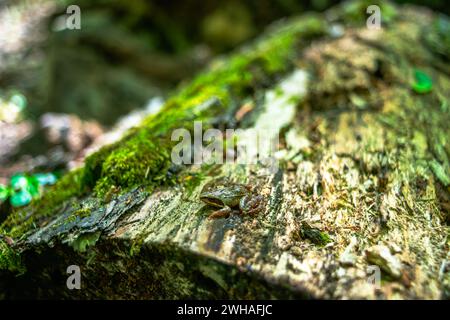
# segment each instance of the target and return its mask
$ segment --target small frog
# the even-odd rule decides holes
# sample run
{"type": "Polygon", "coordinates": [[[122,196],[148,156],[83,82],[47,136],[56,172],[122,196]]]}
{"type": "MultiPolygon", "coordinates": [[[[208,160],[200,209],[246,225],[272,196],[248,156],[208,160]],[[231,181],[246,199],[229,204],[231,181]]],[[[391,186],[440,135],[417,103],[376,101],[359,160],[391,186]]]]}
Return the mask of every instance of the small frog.
{"type": "Polygon", "coordinates": [[[240,213],[248,214],[251,215],[262,211],[264,207],[264,198],[260,195],[253,195],[251,187],[241,184],[224,181],[214,181],[205,185],[200,194],[200,200],[209,205],[220,209],[212,213],[209,217],[209,219],[218,218],[225,218],[229,216],[233,213],[233,209],[239,209],[240,213]]]}

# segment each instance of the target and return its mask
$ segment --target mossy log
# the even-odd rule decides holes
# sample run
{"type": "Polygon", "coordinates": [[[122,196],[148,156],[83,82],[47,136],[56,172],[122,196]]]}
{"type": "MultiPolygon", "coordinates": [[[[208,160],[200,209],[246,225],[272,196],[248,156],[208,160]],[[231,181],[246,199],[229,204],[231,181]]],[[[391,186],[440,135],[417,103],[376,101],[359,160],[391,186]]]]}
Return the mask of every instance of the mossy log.
{"type": "Polygon", "coordinates": [[[349,2],[321,14],[310,14],[277,23],[252,44],[213,64],[204,73],[174,94],[159,113],[147,119],[118,142],[89,157],[84,167],[70,173],[33,206],[13,214],[2,226],[3,240],[0,245],[0,295],[7,298],[125,298],[140,299],[189,298],[293,298],[436,299],[449,297],[450,284],[448,227],[450,206],[450,60],[449,20],[422,8],[382,4],[382,29],[368,29],[365,25],[367,2],[349,2]],[[174,128],[192,128],[194,120],[202,120],[205,128],[253,128],[280,131],[279,168],[274,171],[262,164],[193,165],[174,168],[170,160],[170,152],[175,143],[170,138],[174,128]],[[234,215],[226,219],[207,219],[213,210],[198,199],[204,184],[222,178],[251,185],[266,201],[264,211],[254,215],[234,215]],[[82,278],[81,290],[69,290],[66,286],[68,265],[80,265],[82,278]],[[371,265],[381,269],[381,283],[370,283],[371,265]],[[243,105],[248,111],[242,118],[243,105]]]}

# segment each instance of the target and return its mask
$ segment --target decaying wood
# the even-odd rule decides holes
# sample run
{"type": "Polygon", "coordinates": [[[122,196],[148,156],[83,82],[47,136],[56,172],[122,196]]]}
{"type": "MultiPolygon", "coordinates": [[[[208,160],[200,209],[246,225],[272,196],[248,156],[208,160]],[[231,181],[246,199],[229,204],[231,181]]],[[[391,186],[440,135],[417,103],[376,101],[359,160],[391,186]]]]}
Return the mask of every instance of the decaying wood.
{"type": "MultiPolygon", "coordinates": [[[[4,296],[87,298],[294,298],[435,299],[448,297],[449,283],[448,256],[449,173],[450,67],[448,61],[435,53],[424,38],[435,17],[427,11],[404,7],[400,15],[380,31],[341,25],[342,34],[333,33],[302,48],[293,70],[264,92],[257,103],[258,115],[250,128],[281,130],[278,171],[261,165],[224,164],[205,171],[203,167],[191,166],[191,173],[201,172],[207,177],[191,190],[181,185],[158,189],[150,194],[139,187],[105,204],[92,196],[60,209],[59,215],[19,244],[28,271],[20,277],[2,275],[4,296]],[[253,216],[233,215],[227,219],[207,219],[214,210],[198,200],[203,185],[219,178],[250,184],[266,199],[265,211],[253,216]],[[417,95],[411,88],[411,73],[416,67],[433,76],[433,92],[417,95]],[[66,267],[79,264],[82,271],[82,290],[69,291],[66,287],[66,267]],[[379,285],[367,281],[373,273],[373,265],[381,270],[382,280],[379,285]],[[88,211],[88,215],[71,218],[81,208],[88,211]]],[[[330,10],[327,24],[333,25],[333,14],[330,10]]]]}

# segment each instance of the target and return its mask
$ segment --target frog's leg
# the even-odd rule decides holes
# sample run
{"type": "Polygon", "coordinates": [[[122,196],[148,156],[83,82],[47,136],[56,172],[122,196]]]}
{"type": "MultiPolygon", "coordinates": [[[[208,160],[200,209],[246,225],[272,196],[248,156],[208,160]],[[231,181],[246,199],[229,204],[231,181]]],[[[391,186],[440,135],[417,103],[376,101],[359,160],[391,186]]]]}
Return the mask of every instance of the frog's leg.
{"type": "Polygon", "coordinates": [[[264,197],[260,195],[256,196],[244,196],[241,200],[239,204],[240,211],[245,214],[252,215],[264,210],[264,197]]]}
{"type": "Polygon", "coordinates": [[[209,219],[226,218],[230,216],[230,214],[234,211],[229,207],[227,206],[223,208],[212,213],[208,218],[209,219]]]}

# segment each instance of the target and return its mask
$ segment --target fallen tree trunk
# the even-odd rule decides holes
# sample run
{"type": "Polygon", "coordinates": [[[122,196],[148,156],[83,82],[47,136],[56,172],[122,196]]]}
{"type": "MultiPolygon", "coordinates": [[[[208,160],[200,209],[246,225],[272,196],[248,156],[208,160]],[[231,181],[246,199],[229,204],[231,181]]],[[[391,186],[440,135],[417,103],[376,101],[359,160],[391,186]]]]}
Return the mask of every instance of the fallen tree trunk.
{"type": "Polygon", "coordinates": [[[381,7],[383,27],[379,30],[365,28],[365,3],[351,2],[332,9],[322,15],[307,15],[277,24],[253,44],[216,63],[167,102],[162,111],[146,120],[116,144],[105,148],[88,158],[84,167],[69,174],[37,204],[11,216],[2,226],[0,289],[3,297],[114,298],[361,298],[371,299],[420,298],[433,299],[449,297],[450,280],[448,266],[448,225],[450,205],[450,125],[450,80],[448,19],[419,8],[386,4],[381,7]],[[202,120],[205,128],[238,128],[280,133],[277,170],[260,163],[249,165],[238,164],[173,166],[169,154],[176,143],[170,140],[175,128],[193,129],[194,120],[202,120]],[[224,179],[249,185],[265,199],[263,211],[253,215],[233,215],[229,218],[207,219],[213,210],[198,199],[204,184],[224,179]],[[81,290],[69,290],[66,285],[67,269],[71,264],[81,267],[81,290]],[[370,282],[374,271],[381,271],[381,282],[370,282]]]}

